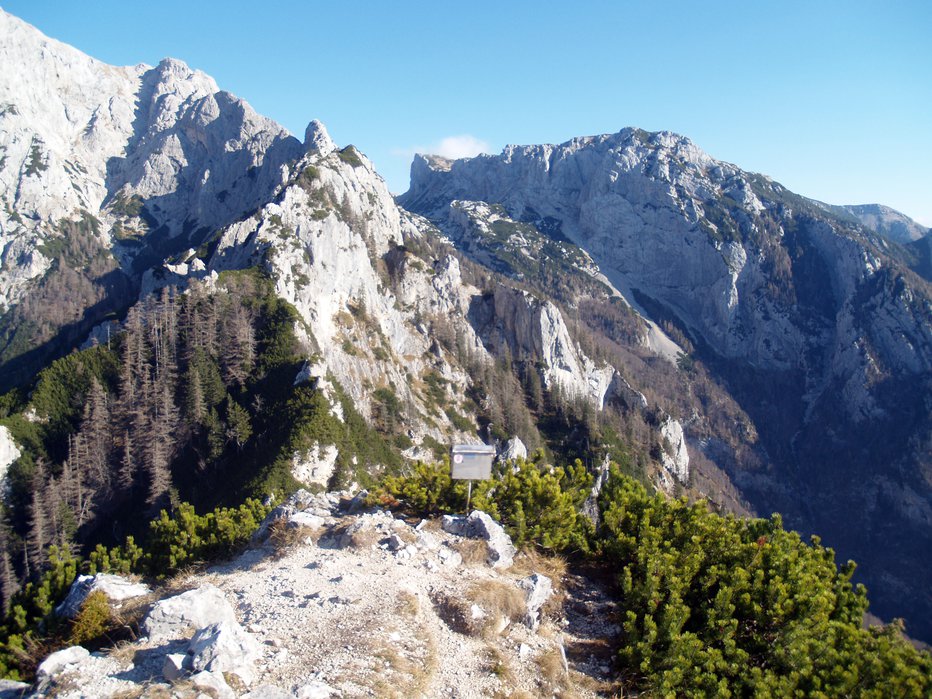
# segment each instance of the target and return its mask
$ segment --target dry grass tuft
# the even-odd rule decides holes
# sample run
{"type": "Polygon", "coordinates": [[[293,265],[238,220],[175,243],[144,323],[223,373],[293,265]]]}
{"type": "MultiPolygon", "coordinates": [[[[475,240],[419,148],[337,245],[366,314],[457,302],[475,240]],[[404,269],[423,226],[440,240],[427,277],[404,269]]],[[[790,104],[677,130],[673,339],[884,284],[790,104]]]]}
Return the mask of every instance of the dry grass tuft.
{"type": "Polygon", "coordinates": [[[491,644],[487,644],[485,648],[485,666],[490,673],[494,675],[503,683],[507,685],[512,683],[514,678],[511,666],[507,657],[498,646],[491,644]]]}
{"type": "Polygon", "coordinates": [[[160,684],[150,684],[143,687],[143,695],[148,699],[174,699],[174,692],[169,688],[160,684]]]}
{"type": "Polygon", "coordinates": [[[442,522],[440,518],[429,518],[424,521],[424,523],[420,530],[431,533],[443,533],[442,522]]]}
{"type": "Polygon", "coordinates": [[[541,619],[559,617],[563,611],[563,606],[566,599],[566,589],[564,583],[569,567],[565,558],[556,554],[545,554],[533,547],[525,547],[516,557],[511,572],[520,577],[526,577],[534,573],[547,576],[551,581],[553,588],[553,593],[541,608],[541,619]]]}
{"type": "Polygon", "coordinates": [[[248,688],[239,676],[231,672],[222,672],[224,679],[228,685],[234,692],[237,697],[248,692],[248,688]]]}
{"type": "Polygon", "coordinates": [[[472,602],[480,606],[487,612],[498,613],[512,620],[522,619],[526,613],[526,606],[524,593],[514,584],[494,579],[489,579],[476,582],[468,589],[466,597],[472,602]]]}
{"type": "Polygon", "coordinates": [[[187,565],[162,582],[160,592],[162,596],[173,596],[194,589],[199,586],[193,578],[203,571],[204,565],[187,565]]]}
{"type": "Polygon", "coordinates": [[[570,670],[570,678],[574,686],[591,695],[610,697],[623,697],[623,685],[616,681],[602,680],[574,670],[570,670]]]}
{"type": "Polygon", "coordinates": [[[370,548],[378,542],[380,536],[374,527],[360,520],[357,520],[348,524],[339,527],[332,531],[332,535],[341,547],[346,547],[361,550],[370,548]]]}
{"type": "Polygon", "coordinates": [[[487,561],[489,553],[488,546],[484,540],[478,539],[465,539],[451,544],[451,547],[461,555],[464,564],[470,566],[485,565],[487,561]]]}
{"type": "Polygon", "coordinates": [[[542,574],[550,578],[555,591],[563,591],[563,582],[568,570],[568,565],[565,558],[557,554],[546,554],[541,552],[533,546],[529,546],[522,549],[515,558],[513,566],[510,572],[521,577],[525,577],[534,573],[542,574]]]}
{"type": "Polygon", "coordinates": [[[416,594],[406,590],[402,590],[398,595],[396,603],[396,612],[401,615],[413,618],[418,614],[420,607],[420,603],[416,594]]]}
{"type": "Polygon", "coordinates": [[[563,663],[562,656],[558,648],[554,647],[543,651],[536,657],[536,663],[542,678],[552,689],[563,689],[567,679],[567,675],[563,663]]]}
{"type": "Polygon", "coordinates": [[[193,684],[193,683],[186,679],[179,679],[171,682],[171,693],[168,695],[173,699],[195,699],[200,693],[193,684]]]}
{"type": "Polygon", "coordinates": [[[142,686],[138,686],[121,690],[111,695],[111,699],[138,699],[143,696],[144,689],[142,686]]]}
{"type": "Polygon", "coordinates": [[[531,693],[521,689],[514,689],[510,688],[505,691],[499,691],[494,695],[494,699],[537,699],[531,693]]]}
{"type": "Polygon", "coordinates": [[[282,518],[272,522],[269,526],[269,532],[268,541],[272,546],[275,558],[282,558],[299,545],[303,545],[309,539],[316,543],[322,537],[326,530],[325,528],[298,527],[290,526],[286,519],[282,518]]]}
{"type": "Polygon", "coordinates": [[[60,674],[53,679],[51,684],[46,691],[45,697],[58,697],[66,694],[75,692],[81,689],[76,680],[70,673],[66,674],[60,674]]]}
{"type": "Polygon", "coordinates": [[[429,629],[424,628],[415,633],[416,640],[403,642],[399,645],[384,641],[380,641],[369,646],[368,656],[380,661],[375,669],[375,682],[370,688],[377,696],[401,699],[424,695],[438,669],[438,663],[436,641],[429,629]]]}
{"type": "Polygon", "coordinates": [[[405,526],[395,526],[393,529],[393,533],[397,535],[405,544],[414,544],[417,540],[417,535],[411,527],[405,526]]]}
{"type": "Polygon", "coordinates": [[[510,623],[523,619],[527,611],[524,593],[513,584],[492,579],[475,582],[467,591],[465,596],[467,601],[477,605],[485,612],[486,616],[481,619],[472,621],[472,625],[478,633],[484,636],[489,636],[498,634],[502,619],[506,620],[510,623]]]}
{"type": "Polygon", "coordinates": [[[138,648],[134,645],[133,641],[127,640],[119,642],[112,647],[108,654],[111,658],[122,665],[127,665],[132,663],[138,648]]]}

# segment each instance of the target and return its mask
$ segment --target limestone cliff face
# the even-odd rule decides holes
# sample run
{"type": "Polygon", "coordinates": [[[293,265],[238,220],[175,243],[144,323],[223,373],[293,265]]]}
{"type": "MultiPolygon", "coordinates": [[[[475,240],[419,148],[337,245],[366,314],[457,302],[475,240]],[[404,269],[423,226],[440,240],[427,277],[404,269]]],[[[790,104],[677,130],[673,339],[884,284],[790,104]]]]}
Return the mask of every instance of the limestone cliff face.
{"type": "MultiPolygon", "coordinates": [[[[834,333],[849,313],[855,291],[881,268],[880,251],[864,236],[843,221],[819,218],[816,203],[789,194],[778,184],[709,157],[687,139],[668,133],[651,134],[628,128],[614,135],[575,139],[559,146],[507,147],[500,156],[484,156],[452,162],[418,155],[412,168],[412,186],[400,200],[409,210],[439,218],[450,201],[469,199],[503,206],[511,216],[527,221],[546,221],[586,251],[617,288],[635,298],[639,293],[661,302],[722,357],[737,358],[767,369],[820,371],[803,358],[811,350],[812,322],[805,306],[822,311],[825,332],[834,333]],[[804,270],[799,247],[812,251],[821,270],[804,270]]],[[[887,341],[879,352],[914,372],[928,365],[931,347],[926,334],[929,309],[927,297],[901,307],[897,320],[880,315],[869,322],[882,326],[885,337],[903,336],[895,348],[887,341]]]]}
{"type": "MultiPolygon", "coordinates": [[[[898,564],[883,556],[891,522],[902,519],[915,541],[932,546],[932,528],[923,513],[932,503],[928,445],[932,428],[929,410],[932,387],[932,300],[927,283],[902,263],[909,260],[849,212],[800,197],[770,179],[715,160],[681,135],[626,129],[616,134],[575,139],[559,145],[509,146],[500,154],[453,161],[418,155],[413,163],[411,189],[399,199],[403,206],[452,230],[459,201],[486,206],[581,248],[615,289],[646,316],[675,323],[682,330],[748,413],[766,451],[770,469],[729,469],[744,494],[762,511],[782,510],[794,526],[814,529],[864,564],[879,609],[897,607],[892,577],[909,588],[917,577],[929,581],[929,571],[908,562],[920,554],[918,546],[898,564]],[[890,504],[891,481],[910,493],[890,504]],[[884,515],[875,505],[879,497],[893,508],[884,515]],[[838,486],[854,478],[860,486],[838,486]],[[875,493],[866,504],[863,492],[875,493]]],[[[670,424],[663,432],[668,440],[677,431],[670,424]]],[[[925,605],[924,617],[932,624],[932,607],[925,605]]]]}
{"type": "MultiPolygon", "coordinates": [[[[0,385],[24,382],[48,360],[107,332],[101,323],[163,286],[211,285],[224,271],[260,266],[272,276],[278,294],[296,307],[309,359],[303,379],[337,379],[367,418],[378,419],[377,391],[401,412],[411,458],[430,455],[429,441],[478,440],[480,431],[467,395],[478,383],[473,369],[510,356],[537,372],[544,388],[595,407],[637,415],[631,433],[650,449],[660,487],[692,483],[701,469],[735,481],[763,512],[785,509],[796,524],[831,531],[844,507],[880,513],[892,497],[915,546],[901,557],[915,560],[929,537],[929,484],[921,479],[929,433],[930,305],[926,286],[898,265],[874,234],[763,177],[714,160],[685,138],[630,129],[615,135],[576,139],[560,146],[509,147],[499,156],[456,161],[420,156],[413,165],[412,187],[398,207],[367,157],[352,147],[338,148],[319,122],[310,122],[302,142],[200,73],[170,58],[153,67],[108,67],[0,12],[0,369],[0,385]],[[689,377],[690,341],[718,377],[697,387],[689,377]],[[700,413],[712,403],[730,406],[716,425],[700,413]],[[839,495],[839,483],[853,476],[863,489],[839,495]],[[880,443],[894,444],[881,455],[891,469],[876,469],[880,443]],[[658,378],[671,384],[665,401],[652,384],[658,378]],[[844,465],[827,459],[843,447],[844,465]]],[[[296,454],[293,466],[310,480],[322,478],[334,456],[322,442],[315,453],[296,454]]],[[[883,529],[853,518],[872,547],[881,546],[883,529]]]]}
{"type": "Polygon", "coordinates": [[[2,12],[0,16],[0,50],[5,68],[0,79],[0,147],[0,197],[4,205],[0,217],[4,249],[17,240],[54,236],[56,224],[88,214],[98,219],[98,236],[104,247],[115,238],[133,242],[143,233],[157,231],[161,239],[170,239],[203,228],[213,229],[229,223],[266,200],[281,183],[281,165],[303,153],[302,144],[274,122],[256,114],[246,103],[219,89],[212,78],[170,58],[153,68],[144,65],[122,68],[108,66],[44,36],[16,18],[2,12]]]}
{"type": "Polygon", "coordinates": [[[571,338],[561,313],[554,303],[538,299],[527,292],[499,285],[490,298],[476,298],[470,315],[480,335],[496,355],[508,351],[515,359],[539,361],[544,384],[549,390],[557,387],[571,397],[580,397],[590,401],[601,409],[615,373],[613,368],[605,364],[598,364],[584,354],[571,338]]]}
{"type": "MultiPolygon", "coordinates": [[[[926,290],[898,274],[897,267],[870,235],[849,222],[828,216],[817,203],[787,193],[779,184],[710,158],[687,139],[668,133],[651,134],[628,128],[614,135],[575,139],[559,146],[507,147],[500,156],[484,156],[452,162],[418,155],[412,168],[412,187],[400,200],[410,210],[444,220],[448,203],[470,198],[501,206],[512,216],[528,222],[543,222],[580,246],[626,297],[658,302],[718,355],[769,371],[802,373],[808,386],[807,401],[819,400],[818,387],[836,379],[848,384],[867,380],[873,366],[882,365],[894,373],[921,375],[932,367],[932,310],[926,290]],[[896,290],[878,280],[892,275],[897,277],[896,290]]],[[[850,386],[844,408],[855,421],[870,413],[870,398],[850,386]]]]}
{"type": "Polygon", "coordinates": [[[303,155],[305,147],[274,122],[256,114],[246,103],[219,89],[213,79],[170,58],[156,66],[112,67],[48,38],[20,20],[0,11],[0,55],[4,67],[0,81],[0,328],[3,366],[0,381],[5,387],[28,376],[87,332],[104,316],[124,311],[149,267],[187,248],[201,246],[213,233],[267,202],[283,182],[285,163],[303,155]]]}

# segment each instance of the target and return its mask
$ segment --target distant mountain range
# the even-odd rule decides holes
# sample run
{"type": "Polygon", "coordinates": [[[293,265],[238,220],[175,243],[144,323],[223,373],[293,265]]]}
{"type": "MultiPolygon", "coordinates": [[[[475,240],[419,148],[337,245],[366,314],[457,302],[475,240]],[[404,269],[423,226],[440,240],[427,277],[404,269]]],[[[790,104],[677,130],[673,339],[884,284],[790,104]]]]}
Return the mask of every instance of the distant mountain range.
{"type": "MultiPolygon", "coordinates": [[[[339,149],[315,120],[300,140],[178,60],[125,68],[103,65],[0,11],[0,385],[23,388],[22,416],[45,419],[27,393],[36,372],[77,347],[108,343],[132,308],[164,289],[222,290],[226,272],[258,267],[268,275],[276,295],[293,307],[307,365],[297,380],[339,385],[362,416],[405,458],[434,458],[451,440],[486,441],[514,453],[541,448],[557,461],[578,457],[594,471],[609,457],[663,492],[707,497],[722,509],[742,514],[782,512],[788,525],[820,536],[844,558],[856,558],[878,615],[906,617],[910,634],[932,640],[932,320],[930,231],[880,205],[833,207],[796,195],[769,178],[717,160],[680,135],[631,128],[556,145],[508,146],[501,154],[453,161],[426,155],[414,158],[410,190],[395,201],[371,163],[351,145],[339,149]]],[[[339,446],[331,435],[320,433],[308,453],[295,456],[294,476],[323,485],[333,477],[339,446]]],[[[0,450],[13,477],[29,446],[3,427],[0,450]]]]}
{"type": "Polygon", "coordinates": [[[903,214],[889,207],[878,204],[870,204],[866,205],[849,205],[842,208],[854,215],[867,227],[896,242],[904,244],[917,241],[929,235],[930,229],[917,223],[903,214]]]}

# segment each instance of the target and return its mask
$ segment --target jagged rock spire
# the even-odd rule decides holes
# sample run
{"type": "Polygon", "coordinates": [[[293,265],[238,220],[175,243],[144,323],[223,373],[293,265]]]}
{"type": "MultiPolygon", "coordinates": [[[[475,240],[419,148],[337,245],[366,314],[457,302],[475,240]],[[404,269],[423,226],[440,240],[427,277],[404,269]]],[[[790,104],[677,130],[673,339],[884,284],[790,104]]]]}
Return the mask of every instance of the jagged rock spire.
{"type": "Polygon", "coordinates": [[[305,131],[305,135],[304,144],[306,152],[312,152],[316,151],[322,155],[326,155],[337,148],[331,139],[323,123],[318,120],[314,119],[308,125],[305,131]]]}

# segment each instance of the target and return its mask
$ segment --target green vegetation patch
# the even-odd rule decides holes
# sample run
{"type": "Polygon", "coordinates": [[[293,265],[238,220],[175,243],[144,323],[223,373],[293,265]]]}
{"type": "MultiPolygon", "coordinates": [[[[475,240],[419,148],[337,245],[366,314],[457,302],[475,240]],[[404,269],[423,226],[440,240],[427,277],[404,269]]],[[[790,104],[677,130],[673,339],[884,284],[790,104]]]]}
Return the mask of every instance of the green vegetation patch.
{"type": "Polygon", "coordinates": [[[363,162],[356,148],[352,145],[348,145],[337,153],[339,159],[343,162],[355,168],[363,166],[363,162]]]}
{"type": "Polygon", "coordinates": [[[138,217],[143,213],[144,207],[144,202],[141,196],[137,194],[127,196],[122,192],[118,192],[109,205],[111,212],[128,217],[138,217]]]}
{"type": "MultiPolygon", "coordinates": [[[[836,567],[833,550],[823,547],[816,536],[807,544],[795,533],[784,530],[778,514],[768,519],[743,519],[713,513],[704,505],[653,493],[614,467],[599,496],[601,527],[596,531],[578,511],[591,486],[591,478],[579,462],[565,469],[520,460],[513,466],[497,467],[491,479],[475,485],[472,504],[497,518],[516,541],[564,552],[615,577],[614,596],[623,631],[617,648],[618,678],[629,692],[654,696],[796,696],[927,697],[932,690],[932,655],[915,649],[901,637],[899,624],[865,630],[861,625],[868,603],[865,587],[851,584],[855,564],[836,567]]],[[[407,476],[387,478],[371,501],[422,513],[462,512],[465,506],[465,483],[450,480],[448,460],[434,465],[416,464],[407,476]]]]}
{"type": "Polygon", "coordinates": [[[30,150],[26,166],[25,174],[28,176],[34,176],[48,169],[48,162],[42,151],[39,141],[34,137],[30,150]]]}

